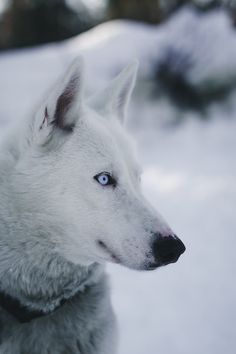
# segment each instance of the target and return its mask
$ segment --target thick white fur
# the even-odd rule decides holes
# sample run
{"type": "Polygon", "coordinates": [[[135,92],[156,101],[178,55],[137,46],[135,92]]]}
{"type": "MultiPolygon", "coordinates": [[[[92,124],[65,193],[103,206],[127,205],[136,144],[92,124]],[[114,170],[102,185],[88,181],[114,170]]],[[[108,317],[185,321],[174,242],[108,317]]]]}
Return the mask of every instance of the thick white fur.
{"type": "Polygon", "coordinates": [[[108,293],[107,281],[103,271],[104,261],[117,262],[133,269],[146,269],[154,260],[152,245],[154,234],[168,235],[172,233],[168,226],[143,196],[140,185],[140,168],[136,158],[132,141],[124,128],[126,109],[134,83],[137,69],[136,63],[129,66],[102,92],[91,98],[84,98],[83,93],[83,74],[81,60],[76,60],[63,78],[59,80],[34,117],[30,117],[10,132],[2,143],[0,158],[0,290],[16,298],[29,307],[46,311],[55,308],[62,297],[70,297],[79,291],[79,295],[51,315],[40,318],[25,324],[20,324],[4,310],[0,311],[0,320],[3,325],[0,330],[0,353],[42,354],[46,353],[115,354],[115,326],[108,293]],[[55,112],[59,97],[66,90],[71,99],[62,119],[55,124],[55,112]],[[103,187],[92,177],[104,171],[110,173],[117,181],[117,187],[103,187]]]}

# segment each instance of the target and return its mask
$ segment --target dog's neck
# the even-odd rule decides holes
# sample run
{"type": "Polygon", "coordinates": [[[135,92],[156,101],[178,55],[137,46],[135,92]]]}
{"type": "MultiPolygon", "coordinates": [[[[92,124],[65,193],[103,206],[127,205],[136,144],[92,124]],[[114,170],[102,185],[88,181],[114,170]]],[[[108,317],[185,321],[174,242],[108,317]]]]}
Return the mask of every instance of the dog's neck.
{"type": "Polygon", "coordinates": [[[57,230],[55,220],[47,223],[47,227],[43,223],[43,216],[39,214],[35,214],[26,209],[22,209],[19,202],[20,194],[16,195],[11,191],[12,186],[7,183],[0,183],[0,196],[3,201],[0,206],[0,291],[18,300],[25,306],[29,307],[33,310],[49,312],[58,307],[63,299],[71,298],[74,294],[84,290],[86,286],[99,282],[103,274],[103,266],[97,264],[93,264],[89,266],[76,265],[68,261],[59,253],[49,235],[58,232],[66,232],[66,229],[57,230]],[[3,207],[7,204],[7,208],[3,207]]]}
{"type": "MultiPolygon", "coordinates": [[[[51,314],[73,299],[85,293],[92,286],[100,284],[101,276],[103,273],[101,267],[95,265],[84,271],[79,268],[77,276],[73,279],[68,280],[68,283],[58,287],[58,279],[54,279],[54,284],[56,289],[53,295],[48,291],[44,293],[36,295],[35,292],[32,297],[32,293],[29,288],[20,293],[15,287],[14,291],[17,295],[12,296],[6,289],[2,290],[0,288],[0,307],[6,311],[18,321],[22,323],[29,322],[37,318],[51,314]]],[[[67,275],[71,277],[71,273],[67,275]]],[[[49,289],[44,288],[44,291],[49,289]]],[[[48,286],[54,286],[52,284],[48,286]]]]}

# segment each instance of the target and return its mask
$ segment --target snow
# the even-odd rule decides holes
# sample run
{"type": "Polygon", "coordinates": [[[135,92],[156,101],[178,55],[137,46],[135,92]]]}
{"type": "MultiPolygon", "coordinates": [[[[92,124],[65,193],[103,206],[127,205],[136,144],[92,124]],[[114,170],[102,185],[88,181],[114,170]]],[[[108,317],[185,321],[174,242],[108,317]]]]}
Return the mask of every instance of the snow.
{"type": "MultiPolygon", "coordinates": [[[[163,96],[154,98],[149,94],[152,83],[139,80],[131,106],[129,128],[138,141],[139,153],[144,168],[143,181],[144,193],[158,210],[163,214],[176,233],[186,243],[187,251],[176,264],[151,272],[134,272],[118,266],[109,265],[108,270],[111,275],[112,287],[112,299],[120,327],[120,354],[223,354],[234,354],[236,347],[236,331],[235,327],[236,311],[235,301],[236,297],[235,275],[236,223],[235,219],[236,187],[235,183],[236,171],[235,157],[236,141],[235,137],[236,127],[236,94],[234,90],[221,102],[207,106],[207,119],[203,120],[200,111],[180,111],[163,96]]],[[[0,83],[1,103],[0,108],[1,134],[10,121],[21,119],[32,110],[75,55],[83,54],[86,62],[88,82],[87,90],[91,91],[101,86],[118,72],[126,63],[137,57],[140,61],[140,78],[148,80],[165,55],[166,48],[178,48],[178,53],[190,55],[194,63],[185,74],[190,83],[202,89],[207,81],[225,85],[234,82],[236,75],[236,35],[226,14],[218,11],[201,16],[187,7],[160,27],[122,21],[111,22],[65,42],[28,50],[5,53],[0,55],[0,83]]]]}
{"type": "Polygon", "coordinates": [[[115,21],[98,26],[95,30],[71,40],[67,42],[67,49],[70,54],[77,54],[79,50],[82,50],[87,62],[91,64],[95,71],[90,71],[92,76],[97,76],[98,71],[103,78],[112,75],[128,62],[132,58],[137,57],[141,64],[141,68],[140,75],[147,77],[153,77],[154,72],[158,70],[164,59],[171,53],[174,57],[171,63],[173,71],[184,71],[183,73],[186,77],[186,81],[190,84],[202,90],[207,86],[213,87],[216,86],[224,87],[236,81],[236,64],[235,60],[236,52],[236,40],[234,28],[231,20],[227,13],[222,10],[216,10],[206,14],[193,9],[189,6],[180,11],[168,21],[161,26],[147,25],[133,22],[115,21]],[[186,66],[182,66],[186,61],[186,66]]]}
{"type": "Polygon", "coordinates": [[[187,249],[186,253],[178,263],[150,274],[139,274],[112,267],[114,304],[122,327],[121,346],[121,354],[129,353],[142,354],[146,353],[183,354],[207,353],[211,354],[234,353],[236,342],[234,321],[236,313],[235,308],[236,289],[233,283],[235,268],[235,211],[234,207],[236,198],[235,177],[235,134],[236,124],[234,120],[226,121],[219,119],[209,122],[203,122],[190,119],[178,128],[154,130],[153,126],[149,128],[141,148],[141,153],[144,164],[144,173],[143,180],[145,194],[164,215],[176,232],[185,242],[187,249]],[[121,297],[121,288],[125,289],[121,297]]]}
{"type": "Polygon", "coordinates": [[[145,79],[153,79],[154,74],[169,54],[173,52],[174,58],[170,63],[172,71],[181,71],[186,77],[187,82],[203,91],[208,87],[228,86],[236,82],[236,36],[229,17],[223,10],[215,10],[208,14],[202,14],[195,11],[190,7],[186,7],[173,16],[170,20],[160,26],[150,25],[127,21],[111,21],[96,27],[88,32],[59,44],[52,44],[29,50],[9,53],[0,56],[1,83],[5,85],[2,91],[4,101],[12,95],[20,98],[14,106],[10,104],[7,111],[1,106],[0,113],[7,120],[12,118],[15,114],[19,115],[19,111],[16,105],[18,102],[22,115],[37,103],[38,99],[69,64],[75,56],[82,55],[86,61],[88,84],[87,90],[92,91],[101,86],[114,76],[128,63],[136,57],[140,63],[139,76],[145,79]],[[8,83],[9,71],[14,78],[24,86],[21,97],[19,95],[18,86],[10,87],[8,83]],[[27,75],[30,67],[30,78],[25,81],[27,75]],[[185,62],[188,67],[182,67],[185,62]]]}

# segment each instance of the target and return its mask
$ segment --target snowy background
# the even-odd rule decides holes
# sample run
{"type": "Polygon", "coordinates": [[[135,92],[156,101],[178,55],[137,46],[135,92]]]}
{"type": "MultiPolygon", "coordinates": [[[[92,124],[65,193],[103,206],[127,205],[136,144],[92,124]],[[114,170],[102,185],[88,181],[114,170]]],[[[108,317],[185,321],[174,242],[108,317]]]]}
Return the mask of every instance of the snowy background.
{"type": "Polygon", "coordinates": [[[125,21],[110,21],[70,40],[33,49],[0,53],[0,117],[2,134],[10,122],[22,119],[32,111],[53,83],[76,55],[84,55],[87,69],[88,93],[100,87],[117,74],[127,63],[137,57],[140,62],[138,81],[130,107],[128,129],[137,139],[140,158],[144,168],[143,181],[144,193],[185,243],[187,250],[178,263],[152,272],[134,272],[118,266],[108,266],[112,284],[112,298],[120,329],[120,354],[236,354],[236,287],[235,283],[236,251],[236,156],[236,31],[232,26],[229,16],[220,9],[202,15],[187,6],[159,26],[125,21]],[[173,91],[177,82],[182,84],[173,91]]]}

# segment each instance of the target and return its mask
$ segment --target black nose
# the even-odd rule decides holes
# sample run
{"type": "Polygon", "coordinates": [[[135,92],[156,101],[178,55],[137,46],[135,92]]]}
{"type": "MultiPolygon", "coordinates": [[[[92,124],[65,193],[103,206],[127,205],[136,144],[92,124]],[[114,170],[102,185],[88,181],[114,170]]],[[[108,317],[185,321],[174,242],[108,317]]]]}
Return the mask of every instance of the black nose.
{"type": "Polygon", "coordinates": [[[176,236],[160,237],[160,236],[154,241],[153,248],[153,249],[155,260],[159,265],[166,265],[170,263],[175,263],[178,259],[183,252],[184,254],[185,248],[185,247],[182,241],[176,236]]]}

